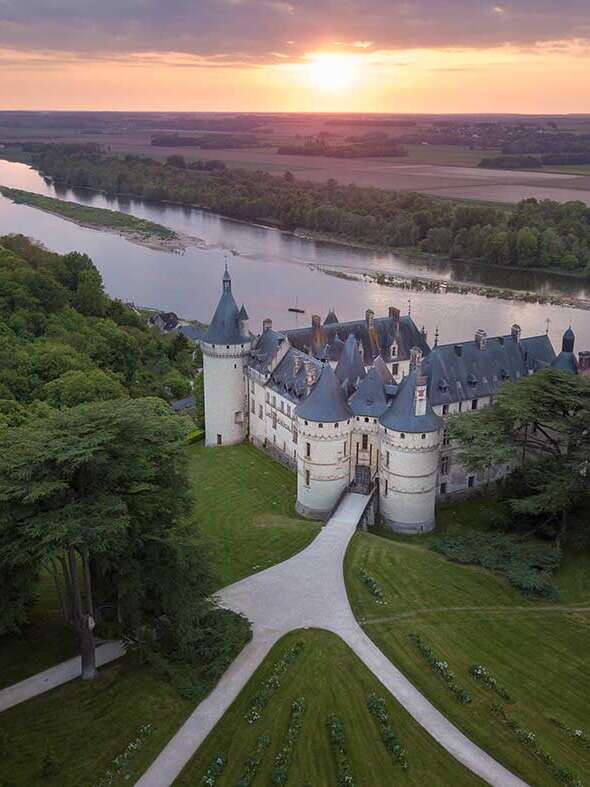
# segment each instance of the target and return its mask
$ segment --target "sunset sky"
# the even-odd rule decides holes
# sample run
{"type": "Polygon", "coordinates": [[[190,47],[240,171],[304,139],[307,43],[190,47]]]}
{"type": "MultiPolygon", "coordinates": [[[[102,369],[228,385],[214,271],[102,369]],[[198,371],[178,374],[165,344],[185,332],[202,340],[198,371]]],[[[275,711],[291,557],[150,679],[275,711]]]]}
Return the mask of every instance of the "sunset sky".
{"type": "Polygon", "coordinates": [[[590,112],[590,0],[513,0],[499,3],[467,0],[92,0],[0,0],[0,109],[243,110],[406,112],[590,112]]]}

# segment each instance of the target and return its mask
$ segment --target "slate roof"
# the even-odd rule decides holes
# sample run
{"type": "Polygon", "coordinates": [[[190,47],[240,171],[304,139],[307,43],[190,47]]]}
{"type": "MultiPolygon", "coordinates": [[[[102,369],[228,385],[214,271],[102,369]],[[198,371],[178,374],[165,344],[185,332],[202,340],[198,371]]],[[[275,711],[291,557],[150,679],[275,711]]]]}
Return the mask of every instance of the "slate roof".
{"type": "Polygon", "coordinates": [[[379,372],[374,366],[368,372],[366,376],[360,383],[356,391],[349,400],[349,405],[351,410],[354,415],[380,418],[387,409],[388,404],[383,381],[379,372]]]}
{"type": "Polygon", "coordinates": [[[347,385],[349,395],[360,380],[364,378],[366,374],[362,351],[360,349],[355,335],[351,333],[348,337],[341,352],[339,361],[335,369],[335,373],[340,382],[347,385]]]}
{"type": "MultiPolygon", "coordinates": [[[[351,333],[360,340],[363,350],[363,359],[365,366],[370,366],[378,355],[382,355],[385,361],[391,361],[391,347],[394,341],[397,343],[397,355],[400,360],[409,360],[412,347],[419,347],[424,356],[431,352],[425,338],[408,314],[399,318],[399,322],[392,317],[374,318],[371,328],[366,319],[348,322],[325,323],[317,328],[311,326],[293,329],[286,332],[291,344],[301,350],[319,357],[327,346],[333,347],[336,336],[345,341],[351,333]]],[[[330,355],[329,360],[338,360],[330,355]]]]}
{"type": "Polygon", "coordinates": [[[298,417],[315,422],[337,422],[344,421],[350,418],[352,413],[343,390],[335,373],[329,364],[324,364],[319,379],[315,384],[310,394],[297,408],[296,413],[298,417]]]}
{"type": "Polygon", "coordinates": [[[178,332],[183,334],[194,342],[198,342],[204,339],[207,333],[207,326],[197,323],[186,325],[180,325],[178,328],[178,332]]]}
{"type": "Polygon", "coordinates": [[[426,433],[441,430],[444,421],[434,412],[428,396],[426,402],[426,414],[418,416],[415,413],[415,391],[418,374],[415,369],[403,380],[391,405],[379,420],[384,427],[403,433],[426,433]]]}
{"type": "Polygon", "coordinates": [[[510,379],[515,380],[552,363],[556,357],[549,338],[545,336],[532,337],[518,342],[510,335],[504,336],[487,338],[485,349],[481,350],[479,344],[474,340],[456,344],[440,345],[434,348],[423,361],[422,368],[429,380],[429,398],[433,406],[494,395],[503,381],[510,379]]]}
{"type": "Polygon", "coordinates": [[[328,313],[324,321],[324,325],[332,324],[334,323],[338,323],[339,321],[337,316],[333,308],[331,308],[328,313]]]}
{"type": "Polygon", "coordinates": [[[171,409],[175,412],[181,412],[185,410],[193,408],[195,405],[195,401],[193,396],[190,396],[183,399],[170,401],[170,405],[171,409]]]}
{"type": "Polygon", "coordinates": [[[268,373],[270,370],[270,363],[277,353],[279,348],[286,340],[285,334],[275,331],[270,327],[257,337],[253,343],[249,358],[249,365],[262,373],[268,373]]]}
{"type": "Polygon", "coordinates": [[[578,362],[574,353],[573,352],[561,351],[551,365],[552,367],[561,370],[566,370],[578,374],[578,362]]]}
{"type": "Polygon", "coordinates": [[[270,376],[268,383],[269,388],[295,404],[300,404],[307,394],[306,374],[303,360],[313,363],[316,369],[316,374],[318,378],[323,367],[319,361],[308,356],[304,356],[293,348],[289,348],[270,376]],[[297,356],[299,357],[299,365],[295,364],[297,356]]]}
{"type": "Polygon", "coordinates": [[[231,278],[226,268],[223,278],[223,287],[221,297],[204,339],[208,344],[245,344],[250,342],[250,337],[242,334],[240,330],[240,321],[238,308],[231,291],[231,278]]]}

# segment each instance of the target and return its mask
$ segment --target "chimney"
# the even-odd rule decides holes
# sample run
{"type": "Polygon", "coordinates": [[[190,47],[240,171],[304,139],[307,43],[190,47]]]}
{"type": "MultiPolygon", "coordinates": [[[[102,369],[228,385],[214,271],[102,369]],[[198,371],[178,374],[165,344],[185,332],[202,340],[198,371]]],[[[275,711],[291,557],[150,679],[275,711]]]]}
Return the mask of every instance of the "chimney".
{"type": "Polygon", "coordinates": [[[417,378],[415,389],[415,416],[422,416],[426,414],[427,394],[427,378],[420,373],[417,378]]]}
{"type": "Polygon", "coordinates": [[[313,314],[311,318],[312,329],[313,328],[320,328],[321,326],[321,318],[318,314],[313,314]]]}
{"type": "Polygon", "coordinates": [[[316,380],[316,367],[311,359],[304,359],[305,377],[305,381],[308,389],[315,384],[316,380]]]}
{"type": "Polygon", "coordinates": [[[475,334],[475,341],[481,351],[484,351],[486,349],[487,339],[487,335],[484,329],[478,329],[475,334]]]}
{"type": "Polygon", "coordinates": [[[303,358],[299,353],[295,353],[293,357],[293,373],[295,377],[300,372],[303,365],[303,358]]]}
{"type": "Polygon", "coordinates": [[[458,344],[457,343],[454,347],[455,355],[456,353],[457,357],[462,357],[462,345],[458,344]]]}
{"type": "Polygon", "coordinates": [[[263,322],[263,332],[266,332],[272,329],[272,321],[270,318],[266,318],[263,322]]]}
{"type": "Polygon", "coordinates": [[[365,315],[367,328],[369,329],[373,328],[374,320],[374,313],[371,309],[367,309],[365,315]]]}
{"type": "Polygon", "coordinates": [[[394,321],[396,324],[399,323],[400,314],[400,310],[392,306],[389,306],[388,313],[389,319],[394,321]]]}
{"type": "Polygon", "coordinates": [[[422,352],[420,348],[416,347],[412,347],[410,351],[410,370],[415,369],[421,363],[422,359],[422,352]]]}
{"type": "Polygon", "coordinates": [[[580,351],[578,354],[578,370],[579,374],[586,375],[590,375],[590,351],[580,351]]]}
{"type": "Polygon", "coordinates": [[[511,335],[514,342],[519,343],[520,341],[521,333],[521,329],[519,325],[517,324],[513,324],[511,328],[511,335]]]}

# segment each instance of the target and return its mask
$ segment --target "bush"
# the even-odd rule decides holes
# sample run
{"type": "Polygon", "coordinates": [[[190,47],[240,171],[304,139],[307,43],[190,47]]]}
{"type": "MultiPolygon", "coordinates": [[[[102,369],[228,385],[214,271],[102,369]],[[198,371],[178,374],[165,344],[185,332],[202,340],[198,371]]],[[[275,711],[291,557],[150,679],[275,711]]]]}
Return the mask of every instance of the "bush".
{"type": "Polygon", "coordinates": [[[537,541],[522,541],[501,533],[490,533],[475,531],[462,531],[442,535],[433,541],[432,549],[459,563],[480,565],[485,568],[501,572],[507,577],[511,584],[526,594],[554,599],[558,599],[558,594],[551,581],[553,574],[560,564],[562,553],[558,547],[537,541]]]}
{"type": "Polygon", "coordinates": [[[189,444],[194,444],[204,440],[205,436],[205,430],[201,428],[197,428],[189,432],[186,439],[189,444]]]}
{"type": "Polygon", "coordinates": [[[337,783],[338,787],[355,787],[356,784],[349,759],[346,747],[346,740],[344,724],[335,714],[329,716],[327,723],[331,747],[335,757],[337,774],[337,783]]]}
{"type": "Polygon", "coordinates": [[[419,651],[429,663],[431,667],[440,677],[461,704],[466,704],[471,702],[472,698],[471,694],[457,682],[455,674],[449,668],[448,662],[434,655],[433,651],[429,644],[417,633],[410,633],[409,636],[416,646],[419,651]]]}
{"type": "Polygon", "coordinates": [[[406,751],[391,724],[384,699],[373,693],[368,697],[368,707],[370,712],[378,724],[383,742],[387,750],[391,755],[393,760],[404,769],[408,769],[408,761],[406,755],[406,751]]]}
{"type": "Polygon", "coordinates": [[[279,660],[274,664],[270,677],[260,685],[255,695],[252,703],[245,715],[246,721],[250,724],[256,723],[260,718],[274,691],[279,688],[281,676],[286,672],[290,665],[299,655],[304,647],[303,642],[297,642],[293,647],[289,648],[279,660]]]}

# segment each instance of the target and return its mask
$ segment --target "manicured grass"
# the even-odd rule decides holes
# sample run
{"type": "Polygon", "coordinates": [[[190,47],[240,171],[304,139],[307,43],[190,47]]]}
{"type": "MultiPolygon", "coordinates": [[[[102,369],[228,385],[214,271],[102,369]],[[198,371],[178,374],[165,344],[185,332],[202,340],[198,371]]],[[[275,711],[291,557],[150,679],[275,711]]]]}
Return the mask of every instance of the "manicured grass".
{"type": "Polygon", "coordinates": [[[271,740],[256,777],[255,785],[269,785],[274,771],[274,759],[283,742],[293,700],[305,696],[306,705],[302,730],[296,746],[288,784],[321,787],[337,784],[335,767],[326,725],[327,717],[333,712],[344,722],[348,753],[357,785],[365,787],[383,787],[387,785],[456,785],[456,787],[483,784],[442,749],[391,697],[342,640],[327,631],[308,630],[290,633],[276,645],[175,783],[179,787],[187,787],[201,784],[201,779],[216,753],[226,754],[229,762],[217,783],[218,787],[233,787],[240,777],[244,763],[253,750],[258,736],[269,735],[271,740]],[[304,642],[304,649],[283,675],[279,687],[273,694],[260,720],[251,726],[244,717],[259,686],[271,673],[273,664],[297,641],[304,642]],[[367,708],[367,698],[372,691],[385,698],[391,724],[407,749],[408,771],[393,763],[381,740],[378,729],[367,708]]]}
{"type": "MultiPolygon", "coordinates": [[[[468,668],[473,664],[484,664],[517,702],[506,706],[508,715],[536,734],[537,740],[559,765],[568,767],[584,781],[590,778],[590,753],[552,724],[549,717],[556,717],[575,729],[590,730],[590,661],[588,647],[590,612],[567,609],[573,603],[577,605],[588,592],[588,562],[585,553],[574,554],[564,568],[568,604],[529,600],[511,587],[505,580],[484,569],[456,564],[429,550],[427,537],[413,541],[387,540],[375,535],[358,533],[354,538],[346,556],[345,571],[347,586],[353,610],[374,642],[444,714],[485,750],[533,785],[553,785],[555,780],[528,748],[490,714],[490,704],[503,701],[469,677],[468,668]],[[461,705],[420,655],[408,634],[417,632],[428,641],[437,657],[448,661],[459,682],[473,694],[473,703],[461,705]],[[358,574],[364,568],[379,584],[388,603],[378,606],[358,574]]],[[[465,508],[475,514],[478,507],[474,502],[465,508]]],[[[455,511],[455,519],[460,517],[459,505],[455,511]]]]}
{"type": "Polygon", "coordinates": [[[296,494],[296,475],[249,444],[216,448],[206,448],[201,444],[190,446],[190,471],[195,501],[194,522],[209,546],[214,574],[221,587],[288,558],[306,546],[318,533],[320,525],[298,517],[294,509],[296,494]]]}
{"type": "Polygon", "coordinates": [[[41,578],[38,591],[39,595],[37,602],[30,612],[30,621],[24,629],[21,635],[11,635],[0,638],[0,689],[13,684],[27,677],[70,658],[77,653],[77,640],[74,630],[63,622],[56,590],[50,575],[44,574],[41,578]]]}
{"type": "Polygon", "coordinates": [[[89,206],[48,197],[28,191],[4,187],[0,187],[0,193],[18,204],[25,204],[71,220],[84,226],[113,229],[130,232],[142,237],[147,238],[154,236],[164,240],[173,240],[177,238],[177,234],[172,230],[162,225],[139,218],[123,212],[89,206]]]}
{"type": "Polygon", "coordinates": [[[76,681],[6,711],[0,717],[0,787],[31,787],[46,783],[63,787],[76,787],[99,784],[115,757],[122,754],[137,737],[142,726],[150,723],[154,729],[114,784],[133,784],[181,724],[193,705],[180,697],[172,686],[160,680],[149,670],[130,667],[126,659],[100,670],[99,679],[90,683],[76,681]],[[54,778],[45,780],[40,773],[48,750],[61,766],[54,778]]]}

